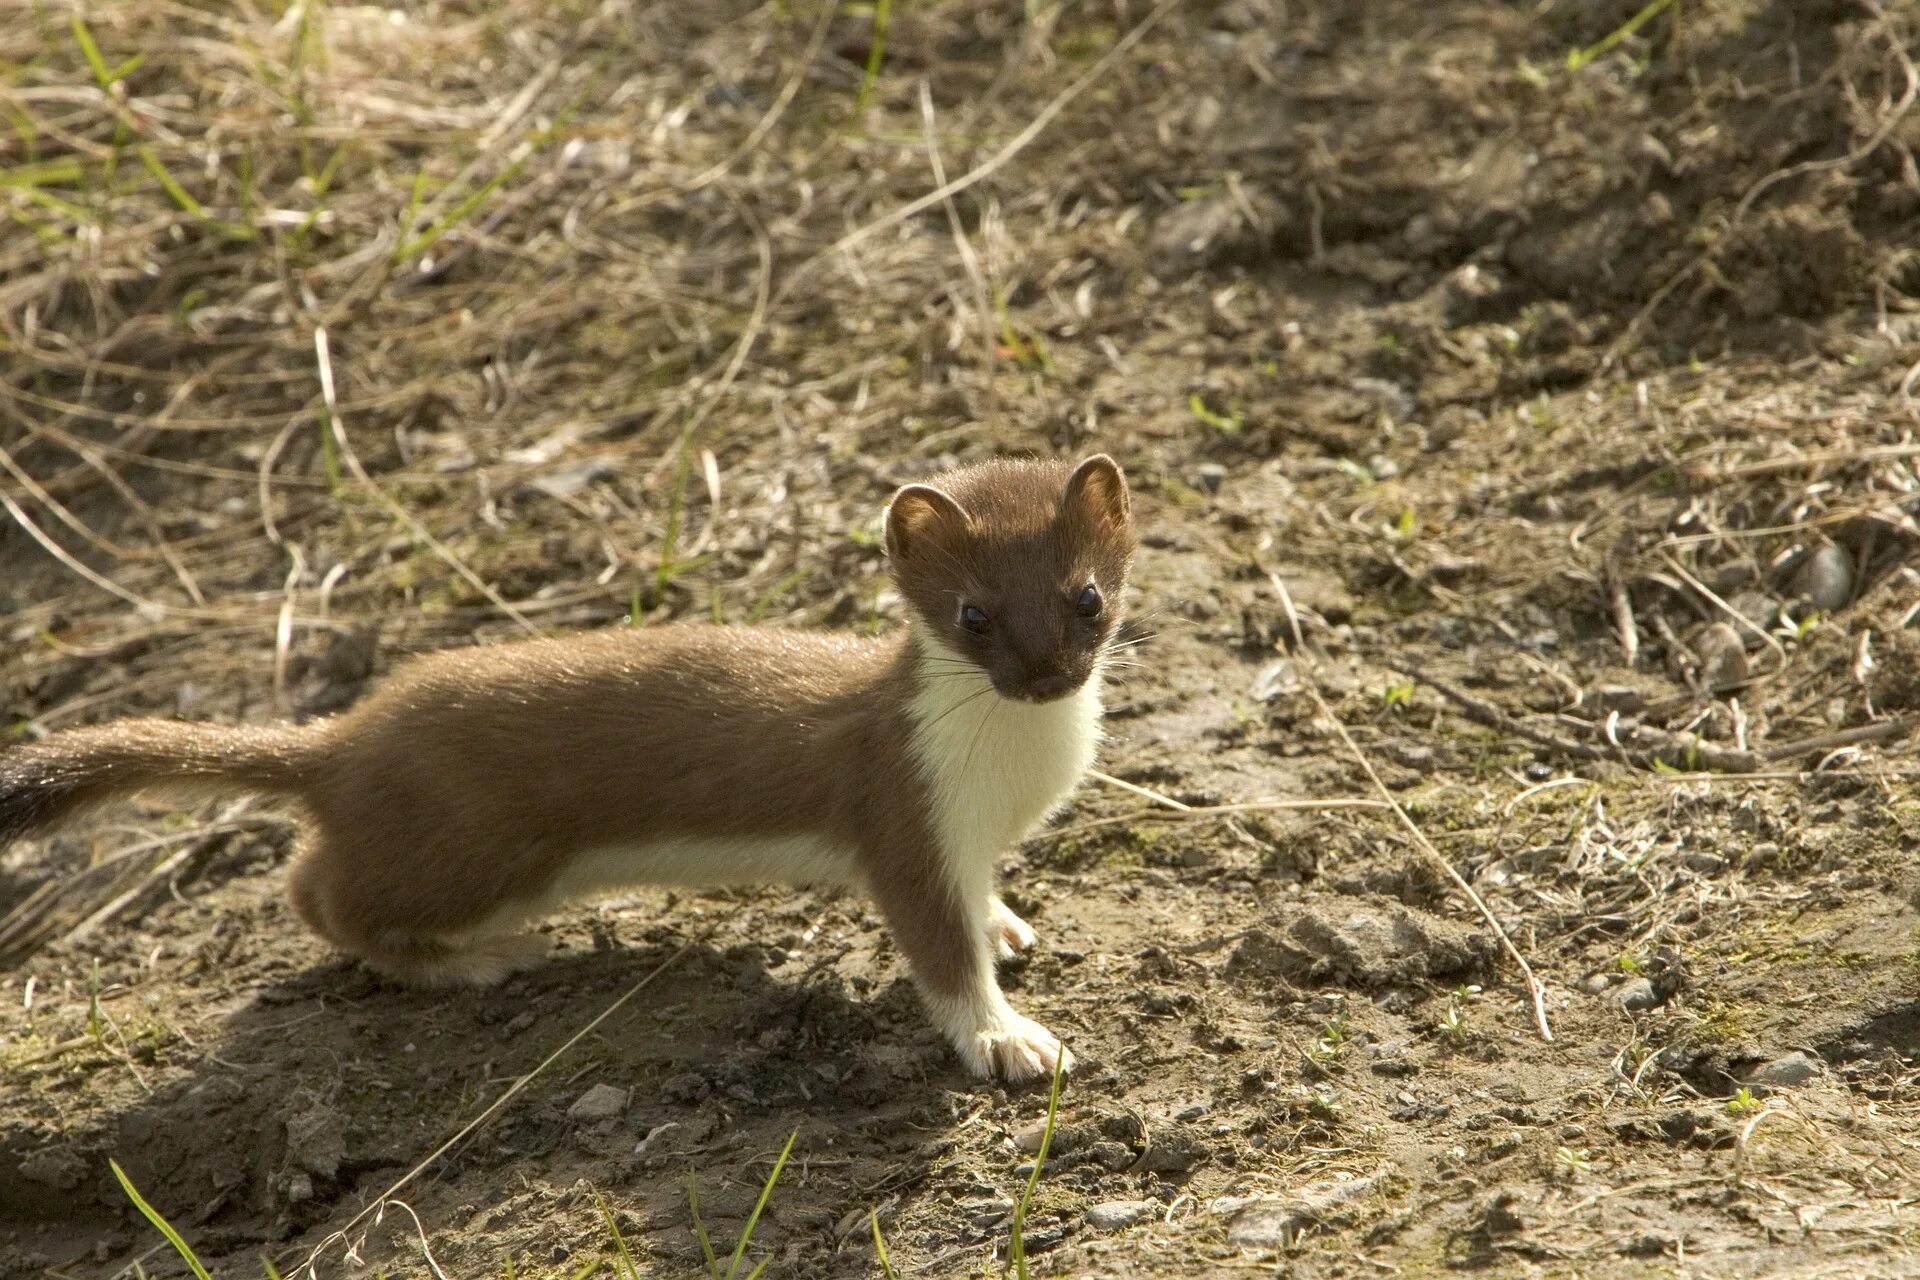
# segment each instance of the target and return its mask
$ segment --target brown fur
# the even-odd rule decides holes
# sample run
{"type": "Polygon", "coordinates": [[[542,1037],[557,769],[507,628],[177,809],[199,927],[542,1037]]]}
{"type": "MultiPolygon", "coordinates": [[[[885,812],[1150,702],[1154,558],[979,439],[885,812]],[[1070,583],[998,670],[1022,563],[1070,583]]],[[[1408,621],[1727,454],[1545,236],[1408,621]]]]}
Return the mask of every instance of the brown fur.
{"type": "MultiPolygon", "coordinates": [[[[416,981],[487,981],[538,957],[518,927],[546,912],[559,879],[585,853],[678,840],[731,841],[811,836],[852,854],[853,880],[870,890],[929,999],[954,1007],[999,998],[981,918],[935,829],[927,769],[914,752],[913,698],[926,682],[955,675],[917,652],[908,639],[680,624],[445,652],[405,663],[382,688],[343,715],[303,727],[239,728],[139,719],[62,733],[0,755],[0,839],[133,790],[186,786],[271,792],[296,797],[309,818],[289,880],[292,903],[314,931],[384,971],[416,981]]],[[[1032,681],[1052,676],[1083,683],[1112,631],[1133,543],[1123,478],[1102,458],[1071,472],[1061,464],[995,463],[902,492],[890,512],[888,538],[897,584],[923,627],[978,665],[1005,696],[1033,700],[1032,681]],[[992,613],[995,629],[984,637],[956,630],[954,609],[962,596],[992,613]],[[1072,603],[1087,582],[1097,582],[1108,604],[1099,620],[1080,616],[1072,603]]],[[[997,1062],[1010,1075],[1032,1068],[997,1062]]]]}

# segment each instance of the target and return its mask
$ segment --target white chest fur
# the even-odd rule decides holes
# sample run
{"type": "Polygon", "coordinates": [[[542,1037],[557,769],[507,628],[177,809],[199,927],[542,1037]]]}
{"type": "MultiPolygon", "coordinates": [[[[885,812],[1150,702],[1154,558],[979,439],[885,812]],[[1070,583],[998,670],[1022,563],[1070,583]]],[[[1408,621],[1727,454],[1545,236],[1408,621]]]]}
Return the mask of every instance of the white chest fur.
{"type": "Polygon", "coordinates": [[[998,696],[985,676],[931,640],[918,637],[932,669],[909,710],[914,723],[914,748],[931,790],[938,834],[950,865],[968,897],[983,903],[991,890],[993,862],[1001,852],[1033,830],[1074,789],[1092,763],[1100,735],[1101,705],[1097,674],[1072,696],[1044,704],[1021,703],[998,696]]]}

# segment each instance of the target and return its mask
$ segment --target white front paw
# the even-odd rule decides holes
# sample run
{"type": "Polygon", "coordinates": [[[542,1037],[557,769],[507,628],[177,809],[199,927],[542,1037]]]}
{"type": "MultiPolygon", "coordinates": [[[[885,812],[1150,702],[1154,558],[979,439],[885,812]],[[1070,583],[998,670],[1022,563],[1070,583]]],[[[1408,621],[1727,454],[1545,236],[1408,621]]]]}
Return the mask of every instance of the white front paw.
{"type": "Polygon", "coordinates": [[[996,897],[991,900],[988,928],[988,936],[994,947],[998,959],[1006,960],[1033,947],[1038,940],[1035,931],[1000,899],[996,897]]]}
{"type": "Polygon", "coordinates": [[[1046,1027],[1009,1010],[989,1025],[956,1038],[956,1046],[969,1070],[979,1076],[1000,1078],[1013,1083],[1051,1076],[1058,1061],[1063,1072],[1070,1072],[1076,1063],[1073,1055],[1046,1027]]]}

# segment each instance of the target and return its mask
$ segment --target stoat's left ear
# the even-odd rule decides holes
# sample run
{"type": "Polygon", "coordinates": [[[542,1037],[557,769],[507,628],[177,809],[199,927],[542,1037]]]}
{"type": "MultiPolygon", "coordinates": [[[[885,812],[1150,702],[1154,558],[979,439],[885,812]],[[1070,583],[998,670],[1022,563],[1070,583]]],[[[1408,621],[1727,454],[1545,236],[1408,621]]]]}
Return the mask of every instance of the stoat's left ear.
{"type": "Polygon", "coordinates": [[[1063,511],[1083,514],[1115,528],[1126,528],[1130,523],[1130,501],[1127,483],[1119,466],[1107,455],[1097,454],[1082,461],[1068,479],[1063,496],[1063,511]]]}
{"type": "Polygon", "coordinates": [[[974,523],[968,512],[946,492],[928,485],[914,484],[901,488],[890,503],[884,520],[886,548],[891,560],[900,564],[933,547],[944,546],[949,553],[973,531],[974,523]]]}

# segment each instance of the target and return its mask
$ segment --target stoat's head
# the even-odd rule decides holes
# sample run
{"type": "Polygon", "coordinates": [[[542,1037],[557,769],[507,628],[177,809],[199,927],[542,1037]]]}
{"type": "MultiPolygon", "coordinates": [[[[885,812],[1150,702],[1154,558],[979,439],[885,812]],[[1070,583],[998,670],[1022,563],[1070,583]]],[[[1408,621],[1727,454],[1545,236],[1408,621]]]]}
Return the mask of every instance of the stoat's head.
{"type": "Polygon", "coordinates": [[[886,543],[894,583],[910,607],[923,639],[933,641],[936,659],[949,655],[980,668],[1003,697],[1041,703],[1069,695],[1084,686],[1114,635],[1135,541],[1126,479],[1111,458],[1098,454],[1076,465],[1039,461],[995,461],[900,489],[886,513],[886,543]]]}

